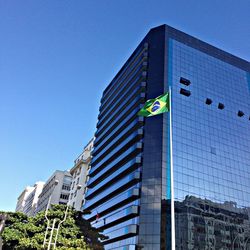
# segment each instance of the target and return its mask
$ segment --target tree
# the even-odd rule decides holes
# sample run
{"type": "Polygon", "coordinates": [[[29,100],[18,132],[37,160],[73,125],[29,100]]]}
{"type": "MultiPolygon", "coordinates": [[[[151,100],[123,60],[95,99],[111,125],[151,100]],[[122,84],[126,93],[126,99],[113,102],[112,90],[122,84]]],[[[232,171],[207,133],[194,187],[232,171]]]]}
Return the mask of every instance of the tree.
{"type": "MultiPolygon", "coordinates": [[[[36,250],[43,249],[43,241],[47,225],[47,222],[45,218],[45,212],[41,212],[33,217],[28,217],[24,214],[19,212],[13,213],[9,212],[4,231],[2,234],[3,240],[3,250],[11,250],[15,249],[20,250],[36,250]]],[[[67,218],[60,228],[56,249],[61,250],[78,250],[82,249],[89,250],[93,249],[96,250],[101,250],[103,247],[99,240],[106,238],[95,229],[92,228],[90,223],[86,220],[82,218],[82,212],[79,212],[69,207],[67,218]]],[[[62,220],[63,218],[66,207],[63,205],[53,205],[52,208],[48,212],[48,218],[52,219],[56,218],[62,220]]]]}

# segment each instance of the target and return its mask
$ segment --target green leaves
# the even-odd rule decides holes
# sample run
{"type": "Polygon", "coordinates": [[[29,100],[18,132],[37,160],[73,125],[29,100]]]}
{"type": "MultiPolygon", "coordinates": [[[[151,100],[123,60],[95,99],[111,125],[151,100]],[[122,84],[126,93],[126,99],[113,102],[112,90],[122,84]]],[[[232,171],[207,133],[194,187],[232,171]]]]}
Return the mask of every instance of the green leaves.
{"type": "MultiPolygon", "coordinates": [[[[8,218],[6,221],[6,226],[2,234],[4,245],[3,250],[11,250],[15,249],[20,250],[35,250],[44,249],[42,248],[47,222],[45,218],[45,212],[40,212],[34,217],[28,217],[21,213],[8,213],[8,218]]],[[[89,222],[82,218],[82,213],[74,210],[70,208],[65,222],[61,225],[58,237],[56,249],[63,250],[75,250],[79,249],[91,250],[104,249],[99,240],[102,236],[97,230],[92,228],[89,222]]],[[[48,218],[52,220],[56,218],[59,224],[59,220],[63,220],[66,206],[62,205],[54,205],[48,212],[48,218]]]]}

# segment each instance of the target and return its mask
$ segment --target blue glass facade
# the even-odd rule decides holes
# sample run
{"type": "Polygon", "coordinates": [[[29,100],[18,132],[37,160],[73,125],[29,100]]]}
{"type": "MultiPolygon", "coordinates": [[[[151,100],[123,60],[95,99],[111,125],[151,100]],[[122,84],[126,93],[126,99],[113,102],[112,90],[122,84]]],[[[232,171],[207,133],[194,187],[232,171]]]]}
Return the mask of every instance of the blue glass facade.
{"type": "Polygon", "coordinates": [[[93,155],[92,168],[89,174],[88,188],[84,209],[90,209],[92,214],[85,216],[94,226],[102,230],[109,238],[103,242],[106,249],[129,249],[158,250],[171,249],[170,178],[169,130],[169,113],[148,118],[138,117],[137,113],[146,100],[161,95],[171,86],[172,90],[173,165],[174,173],[175,239],[177,249],[250,249],[250,90],[249,85],[250,63],[242,60],[168,26],[164,25],[151,30],[103,93],[98,120],[93,155]]]}
{"type": "Polygon", "coordinates": [[[173,90],[173,144],[174,178],[176,208],[181,210],[176,216],[176,239],[177,249],[206,249],[205,246],[211,249],[245,249],[250,233],[249,223],[250,201],[250,124],[249,117],[250,97],[247,78],[247,71],[223,61],[175,40],[170,39],[172,46],[172,66],[171,75],[173,90]],[[188,89],[192,94],[188,97],[179,94],[180,88],[188,89]],[[184,86],[180,82],[180,76],[191,81],[190,86],[184,86]],[[182,213],[189,207],[195,207],[195,211],[182,213]],[[210,104],[205,103],[207,99],[212,100],[210,104]],[[239,116],[239,111],[243,112],[244,116],[239,116]],[[218,108],[221,103],[223,109],[218,108]],[[207,213],[206,217],[202,213],[207,213]]]}

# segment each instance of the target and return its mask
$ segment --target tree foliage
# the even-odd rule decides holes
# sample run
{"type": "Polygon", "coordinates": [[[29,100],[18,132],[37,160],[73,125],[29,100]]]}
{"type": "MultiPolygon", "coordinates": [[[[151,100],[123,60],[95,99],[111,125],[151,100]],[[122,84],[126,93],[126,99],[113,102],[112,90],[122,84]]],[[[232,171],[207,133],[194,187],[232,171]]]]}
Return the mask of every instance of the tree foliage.
{"type": "MultiPolygon", "coordinates": [[[[36,250],[43,249],[43,242],[47,224],[45,217],[45,212],[43,211],[32,217],[27,217],[25,214],[18,212],[13,213],[9,211],[5,228],[2,234],[3,242],[3,250],[14,250],[12,249],[21,250],[36,250]]],[[[69,208],[66,221],[61,225],[58,236],[56,249],[61,250],[99,250],[103,249],[103,247],[99,240],[105,237],[96,230],[97,229],[92,228],[89,222],[82,218],[82,213],[71,208],[69,208]]],[[[54,205],[48,212],[48,218],[52,221],[56,218],[56,226],[59,222],[59,220],[63,220],[66,206],[62,205],[54,205]]]]}

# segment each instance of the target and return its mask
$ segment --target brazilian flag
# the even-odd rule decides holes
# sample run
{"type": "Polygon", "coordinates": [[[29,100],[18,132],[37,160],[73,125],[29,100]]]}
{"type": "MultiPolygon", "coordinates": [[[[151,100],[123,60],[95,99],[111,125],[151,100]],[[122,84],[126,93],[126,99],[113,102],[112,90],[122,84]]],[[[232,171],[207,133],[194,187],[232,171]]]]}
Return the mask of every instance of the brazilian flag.
{"type": "Polygon", "coordinates": [[[147,117],[157,115],[169,111],[169,94],[168,92],[164,94],[155,98],[156,99],[151,99],[147,100],[144,106],[138,113],[139,116],[143,116],[147,117]]]}

